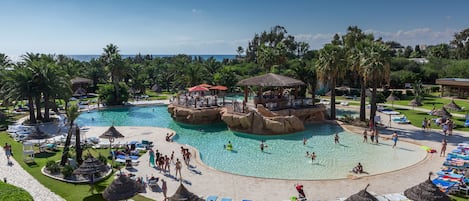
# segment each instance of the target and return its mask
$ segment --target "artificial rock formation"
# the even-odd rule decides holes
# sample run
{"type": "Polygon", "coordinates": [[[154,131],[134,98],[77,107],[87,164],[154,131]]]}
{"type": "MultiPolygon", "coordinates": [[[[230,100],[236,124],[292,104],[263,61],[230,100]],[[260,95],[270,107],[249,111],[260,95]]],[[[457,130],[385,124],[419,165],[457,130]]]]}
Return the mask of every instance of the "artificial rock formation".
{"type": "Polygon", "coordinates": [[[233,130],[247,133],[260,134],[284,134],[298,132],[304,130],[304,125],[302,120],[295,116],[291,115],[282,115],[272,112],[265,108],[261,105],[258,105],[257,110],[251,110],[248,114],[232,113],[222,110],[222,114],[221,119],[227,124],[229,128],[233,130]]]}
{"type": "Polygon", "coordinates": [[[207,108],[199,109],[180,107],[171,104],[169,105],[168,106],[168,111],[173,119],[176,121],[189,124],[209,124],[219,122],[221,121],[220,112],[218,108],[207,108]]]}

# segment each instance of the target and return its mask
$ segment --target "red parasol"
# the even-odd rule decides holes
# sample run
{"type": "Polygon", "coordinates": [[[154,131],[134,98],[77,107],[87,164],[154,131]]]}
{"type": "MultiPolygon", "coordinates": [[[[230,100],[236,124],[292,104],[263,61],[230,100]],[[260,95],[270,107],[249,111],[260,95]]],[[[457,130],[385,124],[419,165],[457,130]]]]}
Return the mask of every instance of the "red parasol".
{"type": "Polygon", "coordinates": [[[192,87],[188,89],[190,93],[191,92],[204,91],[209,91],[209,89],[205,87],[199,86],[196,86],[192,87]]]}
{"type": "Polygon", "coordinates": [[[217,90],[224,91],[228,89],[226,86],[217,85],[217,86],[210,87],[211,90],[217,90]]]}
{"type": "Polygon", "coordinates": [[[196,85],[199,86],[207,88],[209,88],[213,86],[208,84],[204,83],[202,84],[196,85]]]}

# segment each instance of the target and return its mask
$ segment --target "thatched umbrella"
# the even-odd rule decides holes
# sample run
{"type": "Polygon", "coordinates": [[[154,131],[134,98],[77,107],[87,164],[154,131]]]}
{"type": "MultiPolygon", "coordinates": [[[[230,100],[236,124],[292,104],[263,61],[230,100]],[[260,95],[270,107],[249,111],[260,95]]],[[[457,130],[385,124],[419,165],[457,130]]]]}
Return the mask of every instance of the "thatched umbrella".
{"type": "Polygon", "coordinates": [[[124,175],[121,175],[116,179],[106,188],[102,194],[102,195],[105,200],[112,201],[125,200],[133,197],[138,193],[141,188],[141,185],[139,184],[134,180],[124,175]]]}
{"type": "Polygon", "coordinates": [[[400,99],[391,93],[386,99],[386,101],[388,101],[392,103],[392,108],[393,106],[393,102],[399,100],[400,100],[400,99]]]}
{"type": "Polygon", "coordinates": [[[463,109],[453,101],[455,100],[453,99],[452,98],[451,102],[444,106],[445,109],[457,111],[461,111],[463,109]]]}
{"type": "Polygon", "coordinates": [[[422,104],[419,100],[418,102],[417,99],[414,99],[410,101],[409,104],[409,105],[414,107],[418,106],[422,106],[422,104]]]}
{"type": "Polygon", "coordinates": [[[101,161],[89,155],[89,156],[78,168],[74,170],[73,174],[77,174],[90,176],[90,185],[92,186],[91,189],[93,189],[94,181],[94,175],[97,173],[108,171],[109,167],[101,161]]]}
{"type": "Polygon", "coordinates": [[[114,126],[111,126],[109,129],[99,136],[99,138],[102,138],[109,139],[110,144],[110,148],[112,148],[111,144],[114,140],[116,138],[123,138],[124,136],[123,134],[118,131],[117,130],[114,126]]]}
{"type": "Polygon", "coordinates": [[[181,200],[188,201],[204,201],[204,200],[186,189],[184,185],[181,183],[176,191],[173,196],[169,197],[168,200],[169,201],[183,201],[181,200]]]}
{"type": "Polygon", "coordinates": [[[237,83],[238,86],[260,86],[264,87],[267,86],[288,87],[292,87],[306,84],[303,81],[288,77],[281,75],[271,73],[267,73],[269,74],[266,74],[250,78],[242,80],[237,83]]]}
{"type": "Polygon", "coordinates": [[[448,112],[445,108],[446,107],[442,107],[442,108],[433,112],[432,115],[443,117],[450,117],[452,116],[451,113],[448,112]]]}
{"type": "Polygon", "coordinates": [[[443,192],[432,182],[430,178],[432,174],[431,172],[430,172],[427,180],[423,182],[404,191],[404,195],[408,198],[415,201],[449,201],[451,200],[448,195],[447,195],[443,192]]]}
{"type": "Polygon", "coordinates": [[[90,156],[85,160],[84,160],[82,164],[76,169],[75,169],[73,173],[75,174],[88,175],[92,175],[96,173],[108,171],[109,167],[101,161],[91,156],[90,156]]]}
{"type": "Polygon", "coordinates": [[[157,84],[154,84],[151,88],[152,91],[157,92],[161,92],[162,91],[161,87],[157,84]]]}
{"type": "Polygon", "coordinates": [[[357,193],[349,197],[344,201],[378,201],[378,199],[365,190],[369,187],[369,183],[364,189],[357,193]]]}

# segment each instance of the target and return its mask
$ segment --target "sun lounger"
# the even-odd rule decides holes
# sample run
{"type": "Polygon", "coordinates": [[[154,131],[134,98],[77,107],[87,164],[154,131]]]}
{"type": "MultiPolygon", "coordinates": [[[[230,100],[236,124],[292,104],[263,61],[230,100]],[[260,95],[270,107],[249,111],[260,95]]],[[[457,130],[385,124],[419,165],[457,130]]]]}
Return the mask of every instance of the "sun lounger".
{"type": "Polygon", "coordinates": [[[409,199],[403,195],[398,193],[393,193],[395,194],[387,194],[383,196],[388,199],[390,201],[409,201],[409,199]]]}
{"type": "Polygon", "coordinates": [[[206,201],[216,201],[218,198],[218,196],[210,195],[212,196],[208,196],[206,199],[206,201]]]}
{"type": "Polygon", "coordinates": [[[232,201],[232,199],[230,198],[222,198],[221,201],[232,201]]]}

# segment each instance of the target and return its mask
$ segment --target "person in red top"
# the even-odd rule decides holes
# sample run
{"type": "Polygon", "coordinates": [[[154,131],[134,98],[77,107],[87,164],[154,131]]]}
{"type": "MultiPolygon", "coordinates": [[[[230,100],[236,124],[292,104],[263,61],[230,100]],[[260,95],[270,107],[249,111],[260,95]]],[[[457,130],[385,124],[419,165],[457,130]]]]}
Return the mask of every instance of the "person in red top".
{"type": "Polygon", "coordinates": [[[305,194],[303,190],[303,185],[299,184],[296,184],[295,186],[297,191],[298,191],[300,199],[301,198],[306,198],[305,194]]]}

